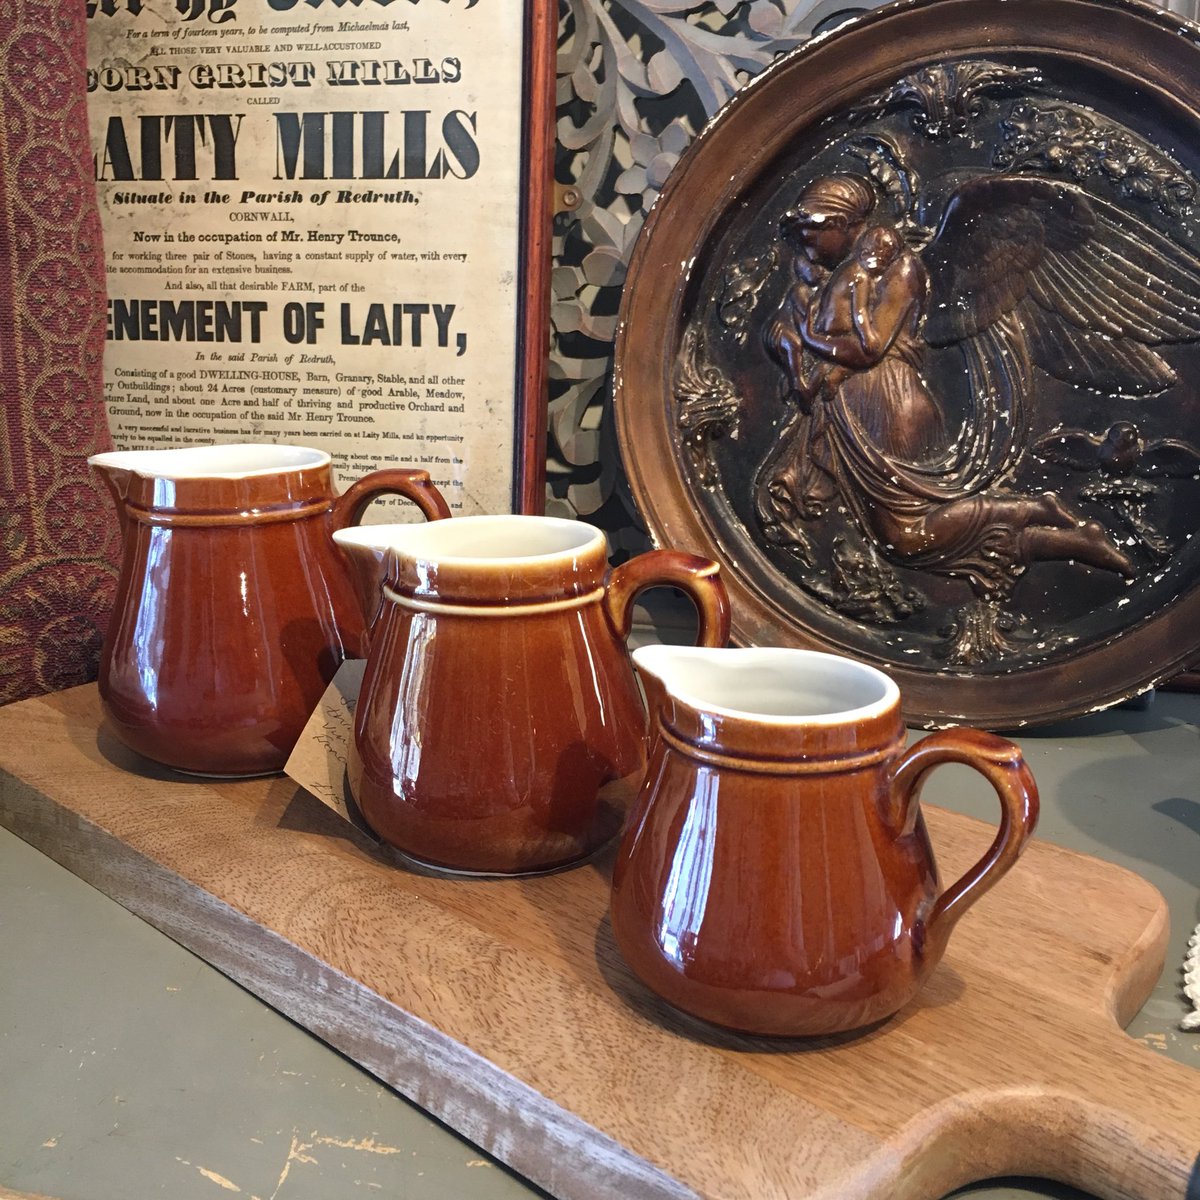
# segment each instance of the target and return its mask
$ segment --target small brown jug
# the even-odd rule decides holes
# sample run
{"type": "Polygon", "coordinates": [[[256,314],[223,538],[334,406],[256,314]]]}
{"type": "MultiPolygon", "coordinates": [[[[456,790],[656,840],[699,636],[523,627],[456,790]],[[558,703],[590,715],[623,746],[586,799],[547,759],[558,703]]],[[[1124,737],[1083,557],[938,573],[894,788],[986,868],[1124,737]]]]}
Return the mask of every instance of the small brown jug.
{"type": "Polygon", "coordinates": [[[187,772],[242,776],[280,770],[329,680],[345,657],[364,654],[363,614],[330,534],[359,520],[371,499],[390,493],[411,499],[430,520],[450,514],[425,472],[397,469],[374,472],[335,497],[329,455],[315,450],[278,445],[229,445],[99,454],[89,459],[113,495],[123,535],[123,560],[115,608],[102,654],[98,686],[108,722],[124,743],[149,758],[187,772]]]}
{"type": "Polygon", "coordinates": [[[930,735],[906,751],[898,689],[888,677],[871,667],[833,655],[790,649],[711,650],[654,646],[633,652],[650,703],[653,747],[645,781],[619,848],[612,889],[612,924],[618,946],[637,976],[672,1005],[719,1025],[750,1033],[789,1036],[828,1034],[866,1026],[893,1014],[913,996],[940,959],[958,917],[1012,866],[1037,821],[1037,787],[1016,746],[994,735],[964,729],[930,735]],[[1001,829],[984,857],[956,883],[942,890],[917,799],[928,770],[944,762],[966,763],[983,774],[1001,798],[1001,829]]]}
{"type": "Polygon", "coordinates": [[[646,716],[626,648],[634,598],[642,589],[661,584],[678,586],[692,597],[700,613],[700,641],[720,645],[728,638],[728,605],[716,563],[675,551],[652,551],[608,571],[606,539],[600,531],[579,521],[533,516],[477,516],[424,525],[364,527],[335,534],[365,580],[359,591],[374,608],[380,559],[386,580],[357,708],[349,771],[350,787],[367,821],[384,840],[422,864],[463,872],[513,874],[551,870],[583,858],[616,835],[644,769],[646,716]]]}

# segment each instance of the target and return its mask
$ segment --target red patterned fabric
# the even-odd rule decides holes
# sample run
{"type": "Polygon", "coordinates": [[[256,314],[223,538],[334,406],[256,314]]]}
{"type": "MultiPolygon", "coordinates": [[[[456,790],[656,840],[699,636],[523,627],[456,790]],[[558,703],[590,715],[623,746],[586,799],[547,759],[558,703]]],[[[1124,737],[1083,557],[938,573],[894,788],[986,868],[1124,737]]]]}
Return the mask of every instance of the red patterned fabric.
{"type": "Polygon", "coordinates": [[[117,533],[111,502],[86,467],[86,455],[110,446],[101,379],[105,326],[104,260],[89,146],[85,91],[86,27],[83,4],[75,0],[0,0],[0,379],[4,392],[3,422],[0,426],[0,704],[95,678],[102,632],[115,593],[117,533]]]}

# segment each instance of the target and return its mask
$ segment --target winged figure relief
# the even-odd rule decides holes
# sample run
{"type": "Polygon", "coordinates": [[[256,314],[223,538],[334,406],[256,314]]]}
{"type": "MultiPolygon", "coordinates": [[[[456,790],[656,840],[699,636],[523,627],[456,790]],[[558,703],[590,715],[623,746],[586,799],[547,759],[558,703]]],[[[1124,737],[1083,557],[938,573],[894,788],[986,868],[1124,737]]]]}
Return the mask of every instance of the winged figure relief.
{"type": "MultiPolygon", "coordinates": [[[[1072,507],[1054,492],[1022,492],[1011,485],[1012,468],[1030,444],[1029,414],[1041,373],[1109,397],[1151,397],[1174,386],[1177,377],[1162,348],[1200,338],[1200,257],[1133,214],[1067,180],[1001,172],[935,179],[924,186],[885,187],[879,172],[825,174],[806,185],[779,223],[779,236],[790,257],[786,292],[764,327],[766,348],[785,374],[793,415],[759,468],[754,482],[756,514],[770,543],[806,546],[806,528],[834,503],[848,511],[862,536],[894,564],[963,579],[973,592],[970,644],[949,648],[951,661],[988,661],[1007,653],[1008,608],[1016,581],[1036,561],[1066,560],[1132,579],[1135,562],[1106,526],[1072,507]],[[956,347],[965,373],[965,415],[947,419],[947,407],[926,381],[923,369],[929,348],[956,347]]],[[[893,144],[885,148],[894,165],[903,158],[893,144]]]]}

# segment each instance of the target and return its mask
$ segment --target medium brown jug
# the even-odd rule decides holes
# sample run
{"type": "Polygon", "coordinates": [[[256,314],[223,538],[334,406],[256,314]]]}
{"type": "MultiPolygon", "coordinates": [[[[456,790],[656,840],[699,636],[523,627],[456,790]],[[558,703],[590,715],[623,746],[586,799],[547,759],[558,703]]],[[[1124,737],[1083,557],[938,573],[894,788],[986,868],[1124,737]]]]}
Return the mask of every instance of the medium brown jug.
{"type": "Polygon", "coordinates": [[[89,459],[113,495],[123,535],[123,559],[116,603],[102,653],[98,686],[108,722],[121,740],[145,757],[187,772],[242,776],[280,770],[329,680],[345,657],[365,654],[362,610],[330,535],[357,522],[372,499],[389,493],[411,499],[430,520],[450,514],[425,472],[396,469],[373,472],[336,497],[328,454],[295,446],[229,445],[100,454],[89,459]]]}
{"type": "Polygon", "coordinates": [[[651,707],[653,749],[645,781],[619,848],[612,889],[612,925],[618,946],[638,977],[673,1005],[718,1025],[756,1034],[796,1036],[837,1033],[872,1024],[894,1013],[911,999],[941,958],[956,920],[1012,866],[1037,820],[1036,786],[1015,744],[971,729],[932,734],[907,750],[897,687],[873,667],[831,655],[792,649],[711,650],[654,646],[633,653],[651,707]],[[983,858],[952,886],[941,888],[919,805],[920,786],[931,768],[943,762],[965,763],[984,775],[1002,801],[1000,830],[983,858]]]}
{"type": "Polygon", "coordinates": [[[478,516],[419,526],[369,526],[335,535],[365,580],[360,592],[373,612],[380,561],[386,579],[356,713],[349,772],[351,789],[367,821],[384,840],[422,864],[463,872],[511,874],[551,870],[585,857],[616,835],[644,768],[647,720],[625,644],[636,594],[654,585],[675,585],[692,596],[700,615],[700,638],[706,645],[722,645],[728,636],[728,607],[716,562],[671,550],[645,553],[609,572],[605,535],[580,521],[530,516],[478,516]]]}

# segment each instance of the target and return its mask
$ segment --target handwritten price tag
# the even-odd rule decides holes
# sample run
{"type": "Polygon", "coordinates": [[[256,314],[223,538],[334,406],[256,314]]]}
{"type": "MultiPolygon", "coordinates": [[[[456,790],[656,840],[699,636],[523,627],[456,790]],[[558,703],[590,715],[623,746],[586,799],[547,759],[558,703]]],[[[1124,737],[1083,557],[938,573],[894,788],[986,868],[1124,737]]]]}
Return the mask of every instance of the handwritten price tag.
{"type": "Polygon", "coordinates": [[[329,685],[305,727],[285,766],[286,775],[373,840],[379,841],[362,817],[350,794],[346,776],[348,749],[353,733],[354,712],[365,668],[365,660],[349,660],[342,665],[329,685]]]}

